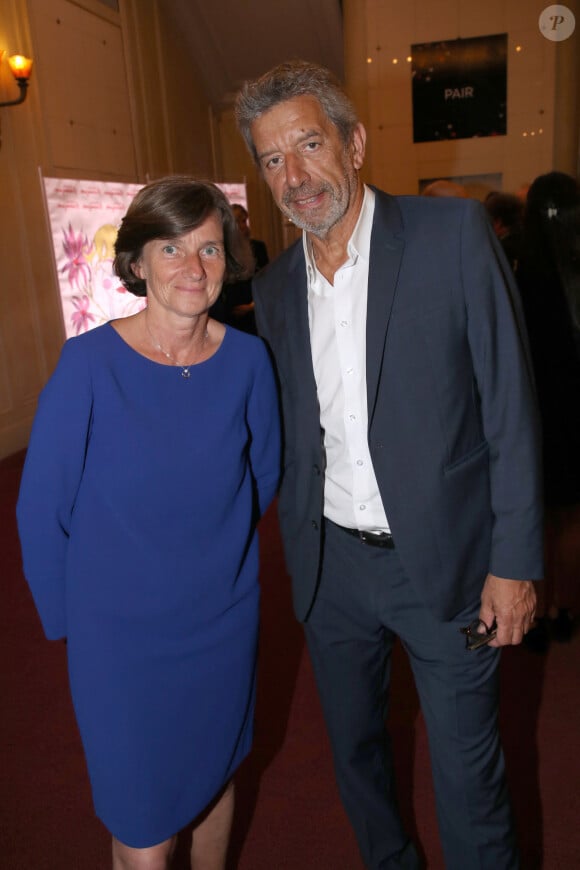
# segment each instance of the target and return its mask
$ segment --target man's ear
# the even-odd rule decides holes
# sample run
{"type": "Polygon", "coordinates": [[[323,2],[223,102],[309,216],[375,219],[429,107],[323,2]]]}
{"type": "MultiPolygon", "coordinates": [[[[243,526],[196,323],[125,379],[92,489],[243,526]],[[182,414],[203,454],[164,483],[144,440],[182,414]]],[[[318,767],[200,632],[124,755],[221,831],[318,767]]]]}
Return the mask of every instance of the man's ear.
{"type": "Polygon", "coordinates": [[[354,168],[358,170],[363,167],[366,145],[366,131],[363,125],[359,121],[353,131],[351,141],[352,156],[354,168]]]}

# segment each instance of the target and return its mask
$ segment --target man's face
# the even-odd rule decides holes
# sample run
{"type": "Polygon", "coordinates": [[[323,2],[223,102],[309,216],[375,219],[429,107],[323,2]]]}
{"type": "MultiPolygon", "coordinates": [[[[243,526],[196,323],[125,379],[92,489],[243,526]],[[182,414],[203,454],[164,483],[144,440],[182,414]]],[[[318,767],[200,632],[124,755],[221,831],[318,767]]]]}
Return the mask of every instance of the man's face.
{"type": "Polygon", "coordinates": [[[311,96],[301,96],[284,101],[258,117],[251,126],[251,132],[264,177],[281,211],[298,226],[321,238],[325,238],[328,232],[359,206],[356,194],[362,190],[357,171],[362,165],[364,156],[365,134],[361,124],[356,127],[349,143],[344,144],[336,127],[327,117],[317,99],[311,96]]]}

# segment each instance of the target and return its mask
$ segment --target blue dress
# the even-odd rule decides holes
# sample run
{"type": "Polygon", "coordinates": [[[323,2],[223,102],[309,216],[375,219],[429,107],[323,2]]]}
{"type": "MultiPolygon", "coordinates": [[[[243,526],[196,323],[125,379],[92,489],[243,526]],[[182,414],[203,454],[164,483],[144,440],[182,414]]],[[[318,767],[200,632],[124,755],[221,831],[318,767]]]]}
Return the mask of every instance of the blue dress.
{"type": "Polygon", "coordinates": [[[56,371],[41,394],[23,474],[17,510],[25,573],[48,638],[66,637],[72,697],[86,755],[96,812],[113,835],[128,845],[142,849],[171,837],[206,807],[249,751],[252,738],[259,597],[256,522],[274,495],[279,473],[279,421],[274,379],[265,347],[259,339],[228,328],[217,354],[192,368],[190,379],[183,378],[179,367],[160,365],[132,350],[109,323],[65,343],[56,371]]]}

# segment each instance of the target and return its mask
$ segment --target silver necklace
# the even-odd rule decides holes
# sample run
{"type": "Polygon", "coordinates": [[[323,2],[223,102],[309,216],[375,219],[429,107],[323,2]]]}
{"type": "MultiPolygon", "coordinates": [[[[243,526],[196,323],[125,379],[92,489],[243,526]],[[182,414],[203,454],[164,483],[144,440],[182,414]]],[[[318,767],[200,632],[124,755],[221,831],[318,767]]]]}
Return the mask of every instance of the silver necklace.
{"type": "MultiPolygon", "coordinates": [[[[151,331],[148,324],[147,319],[145,319],[145,323],[147,331],[154,345],[168,360],[181,369],[181,376],[187,380],[192,376],[190,370],[193,363],[184,366],[177,361],[169,352],[162,347],[160,343],[156,340],[151,331]]],[[[205,343],[209,336],[208,330],[206,328],[201,344],[201,349],[203,349],[205,343]]]]}

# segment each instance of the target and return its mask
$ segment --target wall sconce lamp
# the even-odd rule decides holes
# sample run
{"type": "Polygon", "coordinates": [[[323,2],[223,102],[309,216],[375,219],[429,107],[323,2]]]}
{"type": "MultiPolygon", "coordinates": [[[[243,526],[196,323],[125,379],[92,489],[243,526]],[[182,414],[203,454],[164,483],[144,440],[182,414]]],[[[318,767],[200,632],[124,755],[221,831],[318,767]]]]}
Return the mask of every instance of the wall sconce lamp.
{"type": "MultiPolygon", "coordinates": [[[[20,91],[19,97],[13,101],[0,102],[0,108],[21,104],[25,101],[27,94],[28,82],[31,72],[33,60],[22,55],[16,54],[8,57],[8,62],[13,75],[20,91]]],[[[5,50],[0,50],[0,62],[5,54],[5,50]]]]}

